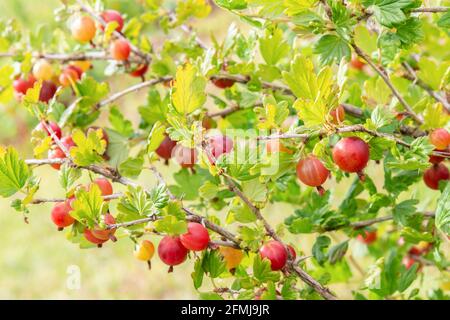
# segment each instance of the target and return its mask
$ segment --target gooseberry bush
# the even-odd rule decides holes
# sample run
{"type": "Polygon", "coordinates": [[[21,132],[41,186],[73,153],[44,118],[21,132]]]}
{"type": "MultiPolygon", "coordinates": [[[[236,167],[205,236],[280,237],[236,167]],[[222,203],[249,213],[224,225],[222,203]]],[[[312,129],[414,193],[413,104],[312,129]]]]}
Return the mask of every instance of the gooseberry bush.
{"type": "Polygon", "coordinates": [[[137,14],[133,16],[108,8],[103,1],[65,0],[55,11],[55,29],[24,30],[13,20],[1,22],[0,102],[27,109],[36,121],[28,158],[9,145],[0,148],[0,196],[12,198],[12,207],[32,223],[31,206],[50,202],[49,222],[65,233],[67,239],[85,250],[128,240],[137,260],[166,265],[174,273],[180,264],[192,263],[191,281],[202,299],[446,299],[449,285],[450,179],[447,161],[450,156],[450,20],[449,1],[327,0],[233,0],[133,1],[137,14]],[[212,23],[221,9],[233,20],[224,35],[205,36],[198,23],[212,23]],[[50,184],[58,184],[67,196],[62,199],[43,199],[38,194],[50,184]],[[43,181],[34,169],[49,165],[59,173],[59,181],[43,181]],[[120,98],[145,92],[146,102],[137,106],[120,98]],[[108,79],[121,77],[113,93],[108,79]],[[163,166],[170,165],[171,178],[161,174],[163,166]],[[341,288],[356,282],[343,297],[341,288]],[[91,179],[89,184],[80,184],[81,177],[91,179]]]}

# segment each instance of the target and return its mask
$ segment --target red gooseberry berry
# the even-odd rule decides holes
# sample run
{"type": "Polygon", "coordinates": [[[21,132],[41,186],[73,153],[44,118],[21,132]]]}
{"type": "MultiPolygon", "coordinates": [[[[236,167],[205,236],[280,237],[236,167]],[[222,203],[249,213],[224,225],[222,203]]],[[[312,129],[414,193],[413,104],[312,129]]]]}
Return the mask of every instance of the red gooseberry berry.
{"type": "Polygon", "coordinates": [[[233,140],[230,138],[226,136],[222,135],[218,135],[208,138],[208,149],[211,155],[207,154],[210,161],[214,164],[217,159],[222,155],[230,152],[233,148],[233,140]]]}
{"type": "Polygon", "coordinates": [[[435,130],[430,134],[430,142],[439,150],[445,150],[450,144],[450,133],[444,128],[440,128],[435,130]]]}
{"type": "Polygon", "coordinates": [[[127,40],[121,39],[117,39],[111,44],[110,49],[110,53],[113,59],[120,61],[124,61],[127,60],[131,52],[131,48],[129,43],[127,40]]]}
{"type": "Polygon", "coordinates": [[[345,119],[345,110],[343,106],[341,105],[338,106],[338,107],[331,110],[330,112],[331,118],[332,116],[332,121],[334,124],[338,124],[342,123],[345,119]]]}
{"type": "Polygon", "coordinates": [[[371,231],[365,230],[363,234],[359,234],[357,237],[357,240],[368,245],[369,244],[371,244],[376,241],[377,237],[377,233],[376,230],[371,231]]]}
{"type": "Polygon", "coordinates": [[[190,222],[188,225],[188,229],[187,233],[181,235],[180,240],[184,247],[189,250],[196,251],[201,251],[207,248],[210,241],[210,238],[207,230],[202,224],[194,222],[190,222]]]}
{"type": "Polygon", "coordinates": [[[169,273],[174,269],[171,267],[178,265],[182,263],[186,260],[188,251],[182,244],[179,237],[166,235],[160,242],[158,246],[158,254],[163,263],[170,266],[169,273]]]}
{"type": "Polygon", "coordinates": [[[321,186],[328,178],[330,173],[328,169],[322,164],[322,162],[312,155],[300,160],[297,165],[297,175],[300,181],[309,186],[318,188],[319,193],[323,194],[324,190],[321,186]]]}
{"type": "Polygon", "coordinates": [[[271,269],[274,271],[281,270],[285,266],[288,257],[286,249],[283,244],[277,241],[273,240],[266,243],[260,248],[259,252],[262,259],[266,258],[270,261],[271,265],[271,269]]]}
{"type": "Polygon", "coordinates": [[[348,137],[342,139],[334,146],[332,154],[334,161],[341,170],[345,172],[362,174],[362,170],[366,167],[369,160],[370,153],[368,144],[361,139],[357,137],[348,137]]]}
{"type": "Polygon", "coordinates": [[[434,190],[438,190],[439,188],[439,182],[442,181],[450,180],[450,175],[449,171],[445,165],[441,163],[439,164],[433,165],[432,167],[426,170],[424,174],[423,179],[426,185],[430,188],[434,190]]]}
{"type": "Polygon", "coordinates": [[[96,27],[94,22],[93,19],[87,16],[79,16],[75,18],[70,27],[71,31],[71,33],[74,39],[80,42],[88,42],[92,40],[95,36],[96,32],[96,27]]]}
{"type": "MultiPolygon", "coordinates": [[[[117,22],[118,25],[115,30],[118,32],[121,32],[123,27],[124,23],[123,19],[121,15],[118,11],[114,10],[106,10],[100,14],[101,18],[105,21],[103,22],[107,23],[107,24],[114,21],[117,22]]],[[[100,25],[101,30],[104,30],[104,26],[102,25],[100,25]]]]}
{"type": "Polygon", "coordinates": [[[193,168],[195,165],[197,161],[197,151],[194,149],[186,147],[179,145],[177,145],[174,149],[173,151],[175,159],[180,166],[184,168],[193,168]]]}
{"type": "Polygon", "coordinates": [[[75,220],[69,213],[73,210],[72,209],[68,201],[64,201],[55,205],[51,212],[51,218],[53,222],[58,228],[58,230],[63,230],[64,228],[69,226],[73,224],[75,220]]]}
{"type": "Polygon", "coordinates": [[[166,135],[164,139],[161,143],[159,147],[155,151],[158,156],[165,160],[169,160],[172,156],[172,152],[176,145],[176,142],[170,139],[170,137],[166,135]]]}

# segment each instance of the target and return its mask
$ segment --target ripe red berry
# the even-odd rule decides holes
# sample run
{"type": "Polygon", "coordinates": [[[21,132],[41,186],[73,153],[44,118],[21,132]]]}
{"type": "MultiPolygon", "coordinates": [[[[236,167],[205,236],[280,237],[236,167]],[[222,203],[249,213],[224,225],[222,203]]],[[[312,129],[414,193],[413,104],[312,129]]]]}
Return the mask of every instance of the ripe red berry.
{"type": "Polygon", "coordinates": [[[234,85],[235,81],[230,79],[211,79],[212,83],[217,87],[221,89],[226,89],[231,87],[234,85]]]}
{"type": "Polygon", "coordinates": [[[110,53],[113,59],[120,61],[124,61],[127,60],[131,52],[131,48],[129,42],[126,40],[122,39],[118,39],[113,42],[110,47],[110,53]]]}
{"type": "Polygon", "coordinates": [[[445,128],[441,128],[433,131],[430,135],[430,142],[439,150],[445,150],[450,144],[450,134],[445,128]]]}
{"type": "Polygon", "coordinates": [[[111,183],[105,178],[98,178],[92,182],[94,183],[92,184],[96,184],[99,188],[101,190],[102,196],[106,196],[114,194],[113,193],[113,187],[111,183]]]}
{"type": "MultiPolygon", "coordinates": [[[[58,147],[56,147],[48,151],[48,158],[51,159],[65,159],[66,157],[65,153],[58,147]]],[[[55,163],[50,165],[56,170],[60,170],[61,164],[59,163],[55,163]]]]}
{"type": "Polygon", "coordinates": [[[16,94],[18,94],[18,97],[22,97],[21,96],[26,94],[27,90],[33,88],[34,84],[35,84],[36,80],[32,75],[28,75],[28,79],[20,78],[14,80],[13,83],[13,87],[16,94]]]}
{"type": "MultiPolygon", "coordinates": [[[[98,226],[91,230],[92,234],[95,238],[106,241],[110,239],[115,241],[114,234],[116,230],[117,229],[106,229],[98,226]]],[[[115,219],[111,214],[107,213],[102,217],[103,221],[106,226],[113,225],[116,223],[115,219]]]]}
{"type": "Polygon", "coordinates": [[[148,70],[148,64],[142,64],[140,65],[139,65],[134,69],[130,72],[130,75],[134,77],[143,77],[148,70]]]}
{"type": "Polygon", "coordinates": [[[322,162],[312,155],[311,155],[304,159],[301,159],[297,165],[297,175],[300,180],[305,184],[312,187],[317,187],[319,191],[323,191],[323,188],[319,188],[328,178],[330,173],[328,169],[322,164],[322,162]]]}
{"type": "Polygon", "coordinates": [[[437,190],[439,189],[439,182],[441,181],[450,180],[450,175],[449,171],[445,165],[441,163],[440,164],[434,165],[430,168],[425,171],[423,178],[425,183],[428,187],[432,189],[437,190]]]}
{"type": "Polygon", "coordinates": [[[360,234],[357,236],[357,240],[368,245],[376,241],[377,237],[377,233],[376,230],[370,231],[365,230],[364,233],[365,234],[360,234]]]}
{"type": "Polygon", "coordinates": [[[333,158],[335,162],[341,170],[347,172],[352,173],[356,172],[360,174],[365,167],[366,167],[369,160],[369,153],[370,155],[369,147],[366,142],[361,139],[357,137],[348,137],[342,139],[337,143],[333,149],[333,158]]]}
{"type": "Polygon", "coordinates": [[[216,159],[217,159],[223,154],[230,153],[233,148],[233,140],[230,138],[226,136],[220,135],[216,135],[218,136],[213,136],[208,139],[208,148],[211,154],[215,159],[212,159],[208,156],[210,161],[214,164],[216,159]]]}
{"type": "Polygon", "coordinates": [[[202,121],[202,127],[206,130],[208,130],[214,127],[216,127],[216,123],[215,122],[211,117],[207,116],[205,116],[202,121]]]}
{"type": "Polygon", "coordinates": [[[330,111],[330,114],[332,118],[332,122],[335,124],[339,124],[345,120],[345,110],[343,106],[341,105],[338,106],[338,107],[330,111]]]}
{"type": "Polygon", "coordinates": [[[63,228],[67,227],[73,224],[75,220],[70,214],[70,211],[72,211],[72,209],[68,201],[67,201],[60,203],[56,204],[52,210],[51,214],[51,218],[54,223],[58,228],[58,230],[63,230],[63,228]]]}
{"type": "Polygon", "coordinates": [[[350,64],[354,69],[361,70],[364,68],[365,64],[365,63],[358,58],[357,57],[353,57],[350,63],[350,64]]]}
{"type": "Polygon", "coordinates": [[[166,136],[160,145],[156,150],[156,154],[162,158],[166,160],[169,160],[172,156],[172,152],[175,146],[176,146],[176,142],[172,140],[171,140],[169,136],[166,136]]]}
{"type": "Polygon", "coordinates": [[[166,265],[173,266],[183,263],[186,259],[188,251],[182,244],[179,237],[165,236],[160,242],[158,246],[158,254],[160,258],[166,265]]]}
{"type": "Polygon", "coordinates": [[[188,225],[188,232],[180,236],[180,240],[184,247],[189,250],[196,251],[200,251],[205,250],[208,246],[210,239],[207,229],[200,223],[190,222],[188,225]]]}
{"type": "Polygon", "coordinates": [[[83,73],[81,69],[75,66],[67,66],[62,72],[59,77],[59,81],[61,85],[65,87],[69,86],[74,82],[78,81],[81,77],[82,73],[83,73]]]}
{"type": "Polygon", "coordinates": [[[61,139],[62,133],[61,129],[56,122],[48,122],[45,127],[44,123],[40,122],[35,129],[36,130],[41,130],[46,132],[48,136],[51,136],[51,132],[46,128],[48,127],[52,130],[58,139],[61,139]]]}
{"type": "MultiPolygon", "coordinates": [[[[124,23],[123,19],[121,15],[118,11],[114,10],[106,10],[100,14],[101,17],[107,24],[114,21],[118,23],[118,25],[115,30],[118,32],[121,32],[123,27],[124,23]]],[[[100,25],[101,30],[104,30],[104,26],[102,25],[100,25]]]]}
{"type": "Polygon", "coordinates": [[[274,271],[281,270],[285,266],[288,257],[286,249],[283,244],[277,241],[269,241],[261,247],[259,252],[262,259],[266,258],[270,260],[271,264],[271,269],[274,271]]]}
{"type": "MultiPolygon", "coordinates": [[[[430,155],[429,158],[429,162],[433,164],[438,164],[444,161],[445,159],[445,157],[434,155],[430,155]]],[[[440,151],[436,149],[435,149],[435,151],[440,151]]],[[[450,150],[445,150],[448,151],[450,150]]]]}
{"type": "Polygon", "coordinates": [[[90,17],[86,16],[79,16],[72,22],[71,27],[71,32],[74,39],[80,42],[88,42],[92,40],[95,36],[96,32],[96,27],[94,22],[90,17]]]}
{"type": "Polygon", "coordinates": [[[57,87],[54,82],[50,81],[43,81],[42,84],[40,91],[39,98],[40,101],[43,102],[48,103],[54,96],[57,90],[57,87]]]}
{"type": "Polygon", "coordinates": [[[97,245],[99,247],[101,247],[103,243],[104,243],[108,240],[102,240],[97,238],[93,235],[91,230],[87,229],[85,229],[84,232],[84,237],[90,242],[97,245]]]}
{"type": "Polygon", "coordinates": [[[182,168],[193,168],[195,165],[197,161],[197,150],[193,149],[179,145],[177,145],[174,149],[173,151],[175,159],[179,165],[180,164],[182,168]]]}
{"type": "Polygon", "coordinates": [[[66,149],[70,151],[71,148],[75,146],[76,146],[71,136],[66,136],[60,139],[61,143],[65,146],[66,149]]]}

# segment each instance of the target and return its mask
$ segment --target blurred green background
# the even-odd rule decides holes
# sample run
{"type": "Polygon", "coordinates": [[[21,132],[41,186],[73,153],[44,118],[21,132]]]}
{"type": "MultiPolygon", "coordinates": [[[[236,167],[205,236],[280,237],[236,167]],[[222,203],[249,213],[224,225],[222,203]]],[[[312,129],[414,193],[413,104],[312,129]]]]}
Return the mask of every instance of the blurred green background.
{"type": "MultiPolygon", "coordinates": [[[[77,246],[65,240],[64,232],[57,232],[50,219],[51,205],[34,206],[29,215],[29,224],[24,223],[24,218],[10,207],[10,199],[0,199],[0,299],[186,299],[199,297],[193,287],[190,275],[194,266],[190,261],[175,269],[175,273],[167,274],[167,267],[161,263],[156,256],[153,260],[153,269],[149,271],[146,264],[135,260],[132,253],[133,243],[127,239],[120,239],[115,245],[109,242],[101,249],[80,250],[77,246]],[[80,273],[80,288],[73,288],[71,284],[78,269],[80,273]]],[[[23,0],[1,0],[0,7],[3,18],[7,17],[17,19],[24,27],[32,29],[43,23],[53,23],[53,11],[60,3],[56,0],[35,1],[23,0]]],[[[16,105],[0,106],[0,144],[12,144],[20,150],[23,155],[30,155],[29,133],[33,125],[24,110],[18,109],[16,105]]],[[[206,39],[212,31],[218,39],[223,37],[229,25],[234,18],[229,14],[216,9],[208,20],[200,23],[201,36],[206,39]]],[[[57,172],[49,167],[41,167],[35,173],[42,178],[42,186],[38,197],[60,197],[64,195],[57,181],[57,172]]],[[[145,100],[145,91],[139,94],[130,95],[120,101],[121,110],[133,120],[136,126],[138,122],[136,108],[145,100]]],[[[293,207],[282,204],[268,206],[263,212],[272,223],[279,223],[293,212],[293,207]]],[[[353,265],[354,276],[350,282],[331,286],[341,298],[351,298],[351,290],[357,289],[361,282],[361,276],[353,265]]],[[[314,236],[291,237],[286,235],[286,239],[309,256],[314,236]]],[[[140,1],[110,1],[109,7],[119,9],[131,14],[140,1]]],[[[419,187],[413,192],[422,199],[428,199],[426,203],[421,204],[424,208],[435,203],[436,197],[434,193],[419,187]]],[[[426,277],[418,280],[427,284],[422,287],[423,291],[435,285],[435,281],[439,275],[431,268],[425,267],[426,277]]],[[[120,76],[110,80],[112,90],[122,88],[138,81],[120,76]]],[[[352,180],[348,179],[340,187],[333,190],[333,197],[337,199],[342,198],[352,180]]],[[[368,172],[376,179],[377,186],[381,188],[383,183],[380,169],[373,165],[368,172]]],[[[168,167],[160,165],[161,170],[170,183],[170,174],[179,168],[173,164],[168,167]]],[[[351,248],[356,256],[363,256],[365,248],[352,240],[351,248]]],[[[144,173],[140,178],[140,182],[149,186],[155,183],[153,177],[144,173]]],[[[373,261],[358,257],[363,271],[373,261]]],[[[334,240],[345,240],[345,235],[336,234],[334,240]]],[[[332,188],[334,182],[329,182],[325,187],[332,188]]],[[[209,289],[207,284],[202,290],[209,289]]]]}

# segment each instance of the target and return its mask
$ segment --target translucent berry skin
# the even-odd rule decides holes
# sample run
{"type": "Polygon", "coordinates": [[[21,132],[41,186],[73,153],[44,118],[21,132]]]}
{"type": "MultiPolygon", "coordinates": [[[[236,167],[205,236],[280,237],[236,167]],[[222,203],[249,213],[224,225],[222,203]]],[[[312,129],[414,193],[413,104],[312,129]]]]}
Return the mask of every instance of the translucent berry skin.
{"type": "Polygon", "coordinates": [[[131,49],[130,45],[128,41],[123,39],[118,39],[113,42],[110,47],[110,53],[113,59],[120,61],[124,61],[127,60],[130,55],[131,51],[131,49]]]}
{"type": "Polygon", "coordinates": [[[449,171],[445,165],[441,163],[440,163],[426,170],[424,174],[423,179],[426,185],[430,188],[434,190],[438,190],[439,188],[439,182],[441,181],[450,180],[450,175],[449,171]]]}
{"type": "Polygon", "coordinates": [[[53,75],[53,68],[51,64],[46,60],[38,60],[34,65],[32,71],[33,75],[35,79],[40,80],[47,81],[52,79],[53,75]]]}
{"type": "Polygon", "coordinates": [[[68,202],[69,201],[67,201],[56,204],[52,210],[51,214],[51,218],[54,224],[60,229],[67,227],[73,224],[75,220],[70,214],[70,212],[72,209],[68,202]]]}
{"type": "Polygon", "coordinates": [[[338,107],[330,111],[330,114],[332,118],[332,122],[335,124],[338,124],[344,121],[345,119],[345,110],[343,106],[341,105],[338,106],[338,107]]]}
{"type": "MultiPolygon", "coordinates": [[[[107,24],[114,21],[118,23],[118,25],[115,30],[118,32],[121,32],[123,27],[124,23],[123,19],[121,15],[118,11],[114,10],[105,10],[105,11],[101,13],[101,17],[107,24]]],[[[101,30],[104,30],[104,26],[102,25],[100,26],[101,30]]]]}
{"type": "Polygon", "coordinates": [[[210,241],[210,238],[207,230],[202,224],[194,222],[190,222],[188,225],[188,232],[180,236],[180,240],[184,247],[189,250],[196,251],[201,251],[207,248],[210,241]]]}
{"type": "Polygon", "coordinates": [[[363,243],[367,244],[371,244],[377,240],[377,233],[374,229],[374,231],[366,231],[368,230],[364,231],[364,234],[360,234],[357,236],[357,240],[363,243]]]}
{"type": "Polygon", "coordinates": [[[226,136],[220,135],[216,135],[218,136],[213,136],[208,139],[208,148],[211,154],[215,159],[214,159],[212,159],[208,154],[209,159],[211,163],[215,163],[215,160],[216,158],[217,159],[222,155],[230,152],[233,148],[233,140],[230,138],[226,136]]]}
{"type": "Polygon", "coordinates": [[[16,94],[19,94],[19,96],[24,95],[25,95],[28,90],[29,89],[33,88],[34,84],[35,84],[36,80],[33,75],[29,75],[27,79],[21,78],[15,79],[13,82],[13,87],[16,94]]]}
{"type": "Polygon", "coordinates": [[[158,246],[158,254],[162,262],[170,266],[174,266],[178,265],[182,263],[186,260],[188,251],[182,244],[179,237],[165,236],[160,242],[158,246]]]}
{"type": "MultiPolygon", "coordinates": [[[[429,158],[429,162],[433,164],[438,164],[444,161],[445,159],[445,157],[443,157],[435,155],[430,155],[429,158]]],[[[446,152],[450,151],[450,150],[445,150],[446,152]]],[[[440,151],[436,149],[435,149],[435,151],[440,151]]]]}
{"type": "Polygon", "coordinates": [[[352,173],[356,172],[360,172],[366,167],[369,160],[370,153],[368,144],[359,138],[355,137],[342,138],[333,149],[333,158],[335,162],[342,171],[352,173]]]}
{"type": "MultiPolygon", "coordinates": [[[[92,235],[96,238],[98,239],[107,241],[108,240],[113,236],[116,230],[117,229],[104,229],[99,227],[95,227],[95,228],[91,230],[92,235]]],[[[103,220],[104,224],[108,225],[112,225],[116,223],[115,218],[110,214],[108,213],[103,216],[103,220]]]]}
{"type": "Polygon", "coordinates": [[[71,29],[71,33],[73,38],[78,41],[83,43],[91,41],[95,36],[96,32],[96,28],[95,23],[90,17],[86,16],[79,16],[72,22],[71,29]]]}
{"type": "Polygon", "coordinates": [[[418,269],[417,267],[417,272],[420,272],[422,268],[422,265],[417,261],[413,258],[411,256],[407,255],[402,260],[402,265],[408,270],[416,263],[420,264],[419,265],[418,269]]]}
{"type": "Polygon", "coordinates": [[[228,270],[235,269],[241,262],[244,256],[243,252],[241,250],[229,247],[219,247],[219,251],[220,253],[223,257],[225,262],[226,262],[226,266],[228,270]]]}
{"type": "Polygon", "coordinates": [[[98,178],[93,181],[93,184],[96,184],[99,188],[101,190],[102,196],[108,196],[113,194],[113,187],[111,183],[105,178],[98,178]]]}
{"type": "Polygon", "coordinates": [[[134,77],[143,77],[148,70],[148,64],[140,64],[142,65],[138,65],[135,69],[130,72],[130,75],[134,77]]]}
{"type": "Polygon", "coordinates": [[[58,139],[61,139],[62,133],[61,129],[56,122],[48,122],[46,127],[43,122],[39,123],[35,129],[36,130],[41,130],[46,132],[48,136],[51,136],[51,134],[49,130],[47,130],[47,127],[49,127],[54,133],[58,139]]]}
{"type": "Polygon", "coordinates": [[[54,96],[57,90],[57,87],[54,82],[50,81],[43,81],[42,84],[39,96],[39,100],[42,102],[48,103],[54,96]]]}
{"type": "Polygon", "coordinates": [[[91,230],[87,229],[85,229],[84,232],[84,237],[90,242],[94,244],[100,245],[106,242],[109,239],[105,240],[99,239],[94,236],[91,230]]]}
{"type": "Polygon", "coordinates": [[[316,187],[320,186],[325,183],[329,176],[330,172],[325,167],[320,160],[319,160],[314,156],[311,155],[304,159],[301,159],[297,165],[297,178],[305,184],[312,187],[316,187]]]}
{"type": "Polygon", "coordinates": [[[197,150],[193,149],[179,145],[177,145],[173,151],[176,162],[182,167],[185,168],[193,168],[195,165],[197,161],[197,150]]]}
{"type": "Polygon", "coordinates": [[[445,128],[441,128],[433,131],[430,135],[430,142],[435,146],[437,150],[445,150],[450,144],[450,134],[445,128]]]}
{"type": "Polygon", "coordinates": [[[262,259],[266,258],[270,260],[271,264],[271,269],[274,271],[281,270],[286,264],[288,256],[285,248],[283,244],[277,241],[272,240],[268,242],[261,247],[259,252],[262,259]]]}
{"type": "Polygon", "coordinates": [[[358,70],[362,70],[364,68],[365,64],[365,63],[358,58],[356,58],[356,57],[352,59],[350,63],[353,68],[358,70]]]}
{"type": "Polygon", "coordinates": [[[65,87],[69,86],[74,82],[78,81],[80,79],[83,72],[80,68],[73,66],[67,66],[60,75],[59,77],[59,81],[61,85],[65,87]]]}
{"type": "MultiPolygon", "coordinates": [[[[56,148],[49,150],[48,154],[48,158],[51,159],[65,159],[66,157],[65,153],[58,147],[54,147],[56,148]]],[[[51,166],[56,170],[60,170],[61,166],[61,164],[57,163],[51,164],[51,166]]]]}
{"type": "Polygon", "coordinates": [[[160,145],[155,151],[158,156],[166,160],[169,160],[172,156],[172,152],[176,145],[176,142],[171,140],[169,136],[166,136],[160,145]]]}
{"type": "Polygon", "coordinates": [[[134,251],[134,256],[139,260],[143,261],[147,261],[151,260],[154,255],[155,250],[154,246],[152,242],[148,240],[144,240],[138,245],[137,245],[134,251]]]}
{"type": "Polygon", "coordinates": [[[214,79],[210,81],[217,87],[221,89],[226,89],[231,87],[234,85],[235,81],[230,79],[214,79]]]}

